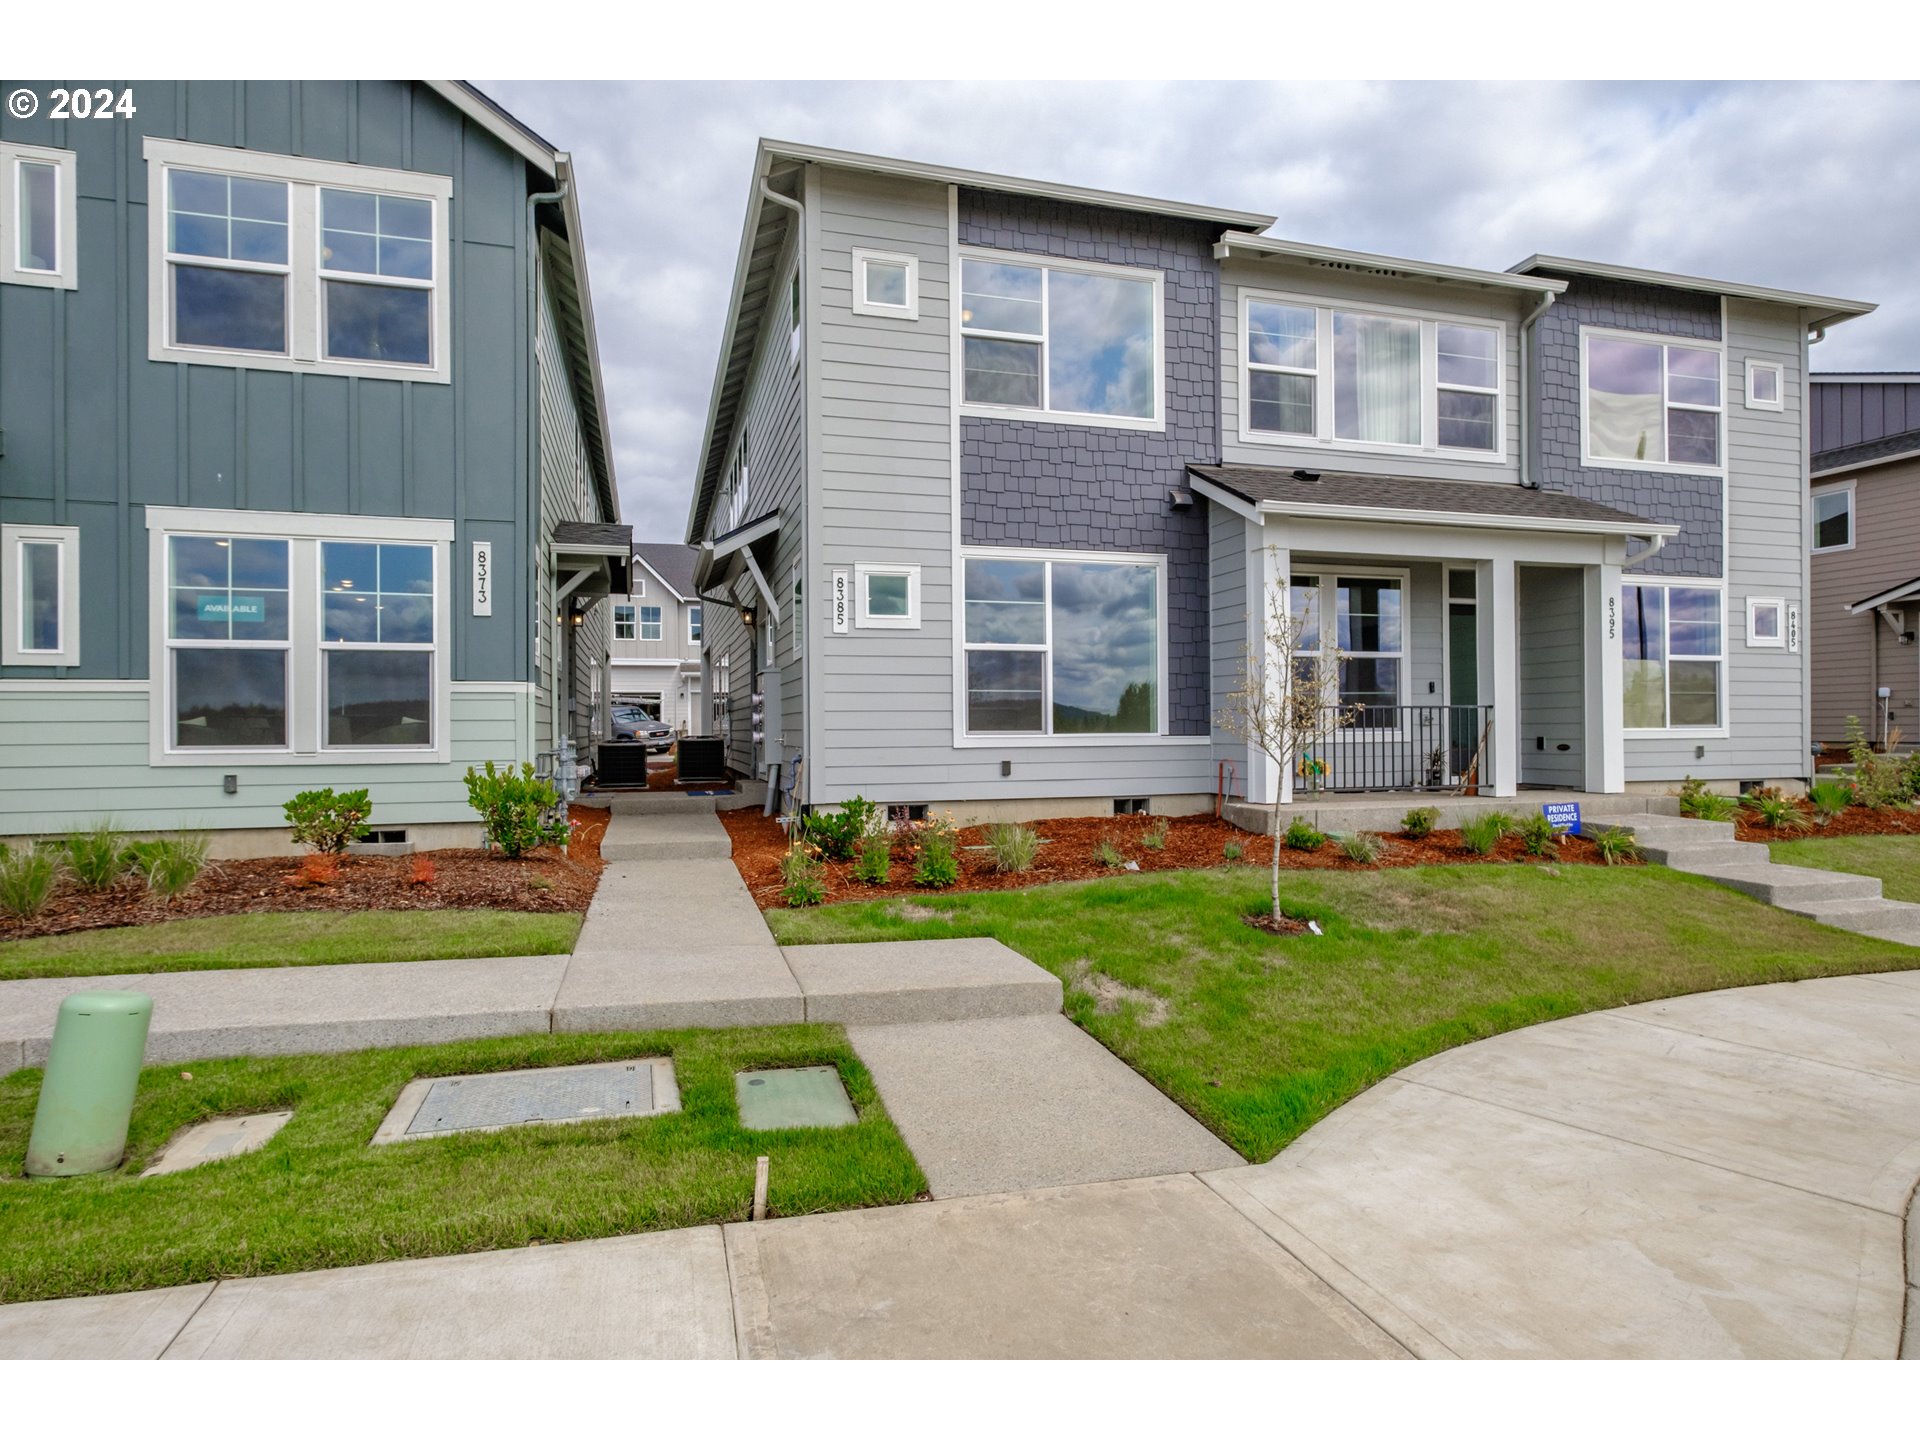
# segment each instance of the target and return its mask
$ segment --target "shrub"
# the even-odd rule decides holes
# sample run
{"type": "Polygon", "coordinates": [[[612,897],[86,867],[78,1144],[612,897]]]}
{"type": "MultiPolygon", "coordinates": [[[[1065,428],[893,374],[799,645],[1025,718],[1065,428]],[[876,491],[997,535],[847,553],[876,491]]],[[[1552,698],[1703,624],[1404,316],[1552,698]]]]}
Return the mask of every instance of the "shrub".
{"type": "Polygon", "coordinates": [[[1228,841],[1223,847],[1223,858],[1230,862],[1239,861],[1244,854],[1244,847],[1240,842],[1228,841]]]}
{"type": "Polygon", "coordinates": [[[1304,851],[1316,851],[1327,843],[1328,837],[1303,818],[1296,818],[1289,825],[1281,840],[1286,848],[1304,851]]]}
{"type": "Polygon", "coordinates": [[[144,878],[149,891],[169,901],[195,882],[205,867],[209,841],[205,835],[183,835],[136,842],[128,847],[130,863],[144,878]]]}
{"type": "Polygon", "coordinates": [[[855,848],[853,872],[854,878],[864,884],[877,885],[886,883],[890,876],[892,853],[892,837],[884,830],[861,837],[855,848]]]}
{"type": "Polygon", "coordinates": [[[1518,823],[1517,831],[1526,854],[1537,857],[1552,854],[1559,838],[1557,830],[1544,814],[1533,814],[1518,823]]]}
{"type": "MultiPolygon", "coordinates": [[[[1910,798],[1906,765],[1894,755],[1876,753],[1857,717],[1850,716],[1847,721],[1848,749],[1853,765],[1848,777],[1853,784],[1856,803],[1876,810],[1899,804],[1910,798]]],[[[1890,729],[1887,747],[1890,751],[1899,741],[1899,731],[1890,729]]]]}
{"type": "Polygon", "coordinates": [[[1794,803],[1777,792],[1755,791],[1743,798],[1743,804],[1753,812],[1758,823],[1770,828],[1797,831],[1811,828],[1812,822],[1794,803]]]}
{"type": "Polygon", "coordinates": [[[1413,839],[1420,839],[1429,836],[1436,826],[1440,817],[1440,811],[1431,807],[1419,807],[1408,811],[1403,818],[1401,827],[1404,834],[1413,839]]]}
{"type": "Polygon", "coordinates": [[[1711,792],[1704,792],[1696,799],[1693,810],[1684,812],[1692,818],[1713,822],[1727,822],[1736,819],[1740,811],[1740,803],[1735,797],[1711,792]]]}
{"type": "Polygon", "coordinates": [[[837,811],[817,811],[806,816],[802,824],[802,835],[819,849],[824,858],[839,860],[851,859],[860,840],[873,830],[878,807],[872,802],[856,796],[842,804],[837,811]]]}
{"type": "Polygon", "coordinates": [[[1165,817],[1160,817],[1142,834],[1140,843],[1147,849],[1156,852],[1164,850],[1170,831],[1170,821],[1165,817]]]}
{"type": "Polygon", "coordinates": [[[531,762],[524,762],[517,773],[511,765],[496,770],[493,761],[487,761],[483,772],[470,767],[464,776],[470,805],[481,815],[489,848],[498,848],[507,858],[514,859],[541,845],[563,845],[571,834],[565,818],[551,816],[561,799],[551,782],[536,777],[531,762]]]}
{"type": "Polygon", "coordinates": [[[0,909],[17,918],[30,919],[43,908],[54,890],[61,868],[59,852],[54,845],[29,844],[23,848],[0,857],[0,909]]]}
{"type": "Polygon", "coordinates": [[[1626,861],[1637,860],[1641,852],[1631,831],[1616,827],[1610,827],[1594,833],[1591,838],[1604,863],[1611,866],[1626,861]]]}
{"type": "Polygon", "coordinates": [[[1340,848],[1345,857],[1358,863],[1369,864],[1377,862],[1385,848],[1382,838],[1369,832],[1355,831],[1341,837],[1339,841],[1340,848]]]}
{"type": "Polygon", "coordinates": [[[1497,826],[1501,835],[1519,834],[1523,823],[1520,817],[1510,812],[1502,811],[1491,812],[1490,818],[1497,826]]]}
{"type": "Polygon", "coordinates": [[[1817,822],[1823,826],[1842,813],[1853,803],[1854,787],[1844,780],[1817,780],[1809,787],[1808,797],[1816,813],[1817,822]]]}
{"type": "Polygon", "coordinates": [[[283,812],[295,840],[321,854],[339,854],[348,844],[361,840],[367,832],[366,820],[372,811],[366,788],[338,794],[331,787],[301,792],[284,804],[283,812]]]}
{"type": "Polygon", "coordinates": [[[111,887],[127,870],[129,862],[125,838],[113,828],[111,820],[103,820],[87,831],[68,834],[63,844],[66,866],[83,888],[96,891],[111,887]]]}
{"type": "Polygon", "coordinates": [[[999,873],[1023,873],[1031,869],[1037,852],[1039,837],[1035,831],[1019,824],[995,824],[986,829],[985,838],[992,855],[995,870],[999,873]]]}
{"type": "Polygon", "coordinates": [[[804,844],[797,841],[785,852],[780,862],[781,896],[787,905],[795,909],[821,904],[827,895],[825,866],[804,844]]]}
{"type": "Polygon", "coordinates": [[[1459,828],[1463,845],[1471,853],[1479,855],[1491,854],[1507,831],[1500,814],[1496,812],[1476,815],[1462,819],[1459,828]]]}
{"type": "Polygon", "coordinates": [[[1123,868],[1127,862],[1124,854],[1110,836],[1102,836],[1095,848],[1095,858],[1108,868],[1116,869],[1123,868]]]}
{"type": "Polygon", "coordinates": [[[1689,774],[1683,780],[1678,793],[1679,809],[1682,816],[1697,818],[1696,810],[1702,798],[1712,794],[1705,781],[1697,779],[1689,774]]]}
{"type": "Polygon", "coordinates": [[[913,880],[916,886],[933,889],[947,888],[958,882],[960,871],[957,849],[957,833],[949,820],[929,820],[921,827],[913,880]]]}
{"type": "Polygon", "coordinates": [[[430,856],[417,854],[411,857],[409,868],[409,883],[418,886],[426,886],[434,884],[437,878],[436,866],[430,856]]]}

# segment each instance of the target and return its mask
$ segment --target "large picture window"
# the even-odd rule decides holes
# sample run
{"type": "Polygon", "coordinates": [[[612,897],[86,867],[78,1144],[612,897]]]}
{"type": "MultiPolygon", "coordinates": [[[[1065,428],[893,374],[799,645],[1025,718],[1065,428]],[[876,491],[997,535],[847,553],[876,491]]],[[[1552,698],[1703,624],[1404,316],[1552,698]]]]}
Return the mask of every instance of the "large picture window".
{"type": "Polygon", "coordinates": [[[290,566],[288,541],[240,536],[173,535],[167,547],[167,642],[171,701],[169,709],[170,746],[182,750],[286,749],[289,743],[290,566]]]}
{"type": "Polygon", "coordinates": [[[1311,683],[1318,674],[1330,688],[1325,703],[1356,710],[1352,723],[1355,728],[1396,729],[1405,695],[1405,611],[1406,579],[1405,575],[1295,574],[1290,581],[1289,604],[1300,625],[1294,668],[1296,683],[1311,683]],[[1326,665],[1336,651],[1340,655],[1337,676],[1326,665]]]}
{"type": "Polygon", "coordinates": [[[1586,458],[1593,463],[1624,462],[1630,465],[1714,468],[1720,464],[1720,428],[1723,393],[1720,350],[1604,332],[1583,333],[1583,355],[1586,458]]]}
{"type": "Polygon", "coordinates": [[[962,259],[962,351],[964,402],[971,406],[1028,411],[1137,426],[1157,426],[1161,420],[1161,309],[1159,272],[968,255],[962,259]]]}
{"type": "Polygon", "coordinates": [[[1622,585],[1624,688],[1624,726],[1631,730],[1712,729],[1721,725],[1721,676],[1724,654],[1722,593],[1717,587],[1631,583],[1622,585]]]}
{"type": "Polygon", "coordinates": [[[1016,553],[971,555],[964,558],[964,635],[967,732],[974,734],[1035,735],[1156,734],[1161,731],[1162,600],[1160,563],[1153,561],[1036,557],[1016,553]]]}
{"type": "Polygon", "coordinates": [[[329,541],[321,543],[323,684],[326,721],[324,743],[327,748],[428,746],[433,737],[435,608],[434,550],[428,545],[329,541]]]}

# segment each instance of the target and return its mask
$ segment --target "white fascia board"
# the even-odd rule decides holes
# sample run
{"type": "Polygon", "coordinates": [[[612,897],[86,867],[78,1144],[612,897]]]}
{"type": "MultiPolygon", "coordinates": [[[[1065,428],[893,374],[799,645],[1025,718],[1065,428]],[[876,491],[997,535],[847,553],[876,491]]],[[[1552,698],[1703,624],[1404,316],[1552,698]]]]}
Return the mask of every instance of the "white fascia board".
{"type": "Polygon", "coordinates": [[[633,554],[634,563],[646,569],[649,574],[653,575],[668,592],[679,602],[683,604],[687,603],[688,597],[676,590],[657,569],[647,562],[639,551],[635,550],[633,554]]]}
{"type": "Polygon", "coordinates": [[[449,104],[487,131],[549,177],[557,177],[560,155],[536,142],[524,131],[507,119],[491,104],[482,100],[462,82],[427,80],[425,84],[449,104]]]}
{"type": "Polygon", "coordinates": [[[1547,277],[1528,276],[1348,250],[1264,236],[1229,233],[1216,242],[1213,252],[1216,259],[1224,259],[1235,253],[1334,264],[1350,265],[1373,270],[1391,271],[1412,278],[1459,282],[1536,294],[1558,295],[1568,289],[1568,282],[1547,277]]]}
{"type": "Polygon", "coordinates": [[[1672,537],[1680,533],[1680,526],[1653,523],[1585,521],[1569,519],[1540,519],[1473,512],[1451,512],[1328,504],[1263,501],[1258,504],[1260,514],[1308,518],[1410,524],[1455,528],[1494,529],[1568,534],[1617,535],[1637,538],[1672,537]]]}
{"type": "Polygon", "coordinates": [[[619,492],[601,363],[576,181],[569,153],[562,153],[555,157],[559,180],[563,182],[562,206],[566,225],[566,242],[574,272],[574,289],[582,320],[589,370],[588,381],[594,401],[604,469],[606,518],[610,523],[619,523],[619,492]]]}
{"type": "Polygon", "coordinates": [[[1258,521],[1260,512],[1254,504],[1213,484],[1202,477],[1189,473],[1187,479],[1189,486],[1204,497],[1248,521],[1258,521]]]}
{"type": "Polygon", "coordinates": [[[1596,277],[1792,306],[1814,312],[1808,324],[1822,327],[1871,313],[1879,307],[1873,303],[1754,285],[1563,257],[1536,254],[1510,268],[1517,275],[1537,269],[1549,269],[1596,277]]]}
{"type": "Polygon", "coordinates": [[[1920,592],[1920,580],[1913,580],[1894,587],[1859,603],[1846,605],[1846,612],[1851,615],[1858,615],[1872,612],[1881,606],[1905,599],[1920,592]]]}

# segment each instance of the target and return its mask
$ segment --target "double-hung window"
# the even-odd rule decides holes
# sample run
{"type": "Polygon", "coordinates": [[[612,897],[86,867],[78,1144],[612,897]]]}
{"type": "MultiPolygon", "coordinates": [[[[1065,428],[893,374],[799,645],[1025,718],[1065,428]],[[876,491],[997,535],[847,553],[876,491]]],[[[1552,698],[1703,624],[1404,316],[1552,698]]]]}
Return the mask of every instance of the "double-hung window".
{"type": "Polygon", "coordinates": [[[323,748],[430,747],[433,741],[435,638],[435,549],[432,545],[323,540],[319,547],[322,582],[321,639],[325,720],[323,748]]]}
{"type": "Polygon", "coordinates": [[[1624,726],[1630,730],[1714,729],[1720,727],[1723,656],[1723,596],[1720,588],[1687,584],[1626,583],[1622,587],[1624,666],[1624,726]]]}
{"type": "Polygon", "coordinates": [[[169,748],[176,750],[286,750],[290,744],[291,565],[288,540],[238,535],[170,534],[166,551],[166,633],[169,748]]]}
{"type": "Polygon", "coordinates": [[[150,193],[149,359],[443,382],[450,377],[448,269],[451,184],[445,177],[149,138],[145,143],[150,193]]]}
{"type": "Polygon", "coordinates": [[[1162,732],[1163,566],[1157,559],[1116,559],[1088,556],[1045,556],[1021,552],[982,552],[964,558],[964,624],[966,731],[975,735],[1052,735],[1157,734],[1162,732]]]}
{"type": "Polygon", "coordinates": [[[1294,574],[1290,580],[1289,605],[1298,625],[1294,658],[1295,684],[1323,683],[1328,691],[1323,703],[1352,712],[1351,727],[1366,729],[1397,729],[1406,693],[1405,642],[1406,576],[1397,574],[1294,574]],[[1328,662],[1338,654],[1337,675],[1328,662]]]}
{"type": "Polygon", "coordinates": [[[0,525],[0,625],[5,631],[0,648],[0,663],[27,666],[74,666],[80,663],[79,630],[79,530],[70,526],[0,525]]]}
{"type": "Polygon", "coordinates": [[[1303,299],[1244,292],[1241,309],[1244,388],[1242,438],[1253,443],[1299,443],[1353,448],[1422,450],[1490,460],[1501,457],[1505,335],[1503,326],[1397,311],[1364,311],[1317,304],[1303,299]]]}
{"type": "Polygon", "coordinates": [[[1617,332],[1587,331],[1582,333],[1585,460],[1594,465],[1624,464],[1636,467],[1719,468],[1723,387],[1721,350],[1617,332]]]}
{"type": "Polygon", "coordinates": [[[1854,547],[1853,515],[1855,491],[1851,481],[1839,485],[1815,489],[1812,493],[1813,527],[1813,552],[1817,553],[1849,550],[1854,547]]]}
{"type": "Polygon", "coordinates": [[[0,141],[0,283],[72,289],[77,287],[76,158],[74,152],[0,141]]]}
{"type": "Polygon", "coordinates": [[[636,636],[636,608],[631,604],[614,604],[613,609],[613,638],[617,640],[634,640],[636,636]]]}
{"type": "Polygon", "coordinates": [[[687,607],[686,614],[688,643],[693,644],[700,643],[702,636],[702,606],[695,604],[687,607]]]}
{"type": "Polygon", "coordinates": [[[656,605],[639,606],[638,618],[639,638],[643,641],[660,641],[663,637],[663,607],[656,605]]]}
{"type": "Polygon", "coordinates": [[[1163,422],[1162,279],[1159,271],[967,253],[961,259],[963,403],[977,415],[1020,414],[1136,428],[1160,428],[1163,422]]]}

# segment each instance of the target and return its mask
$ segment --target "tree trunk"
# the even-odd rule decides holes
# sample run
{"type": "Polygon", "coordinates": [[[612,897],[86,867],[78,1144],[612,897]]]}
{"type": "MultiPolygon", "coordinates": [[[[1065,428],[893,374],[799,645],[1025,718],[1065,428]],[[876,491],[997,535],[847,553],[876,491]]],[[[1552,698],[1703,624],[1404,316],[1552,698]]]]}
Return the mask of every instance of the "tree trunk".
{"type": "Polygon", "coordinates": [[[1281,791],[1276,785],[1276,797],[1272,806],[1272,843],[1270,863],[1271,884],[1270,888],[1271,908],[1271,918],[1277,922],[1281,919],[1280,900],[1280,863],[1281,833],[1280,829],[1281,791]]]}

